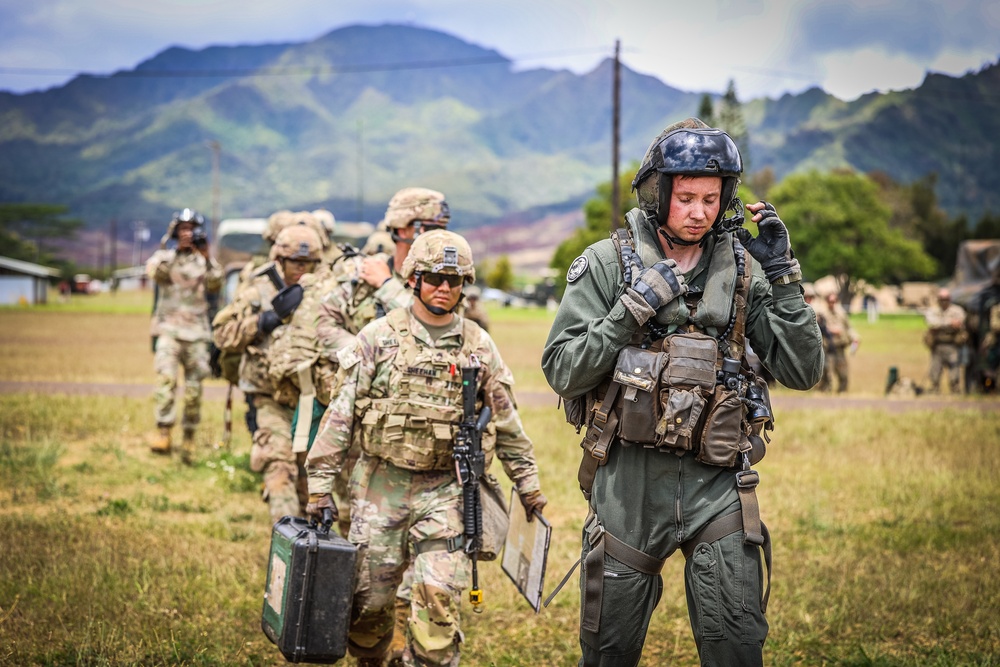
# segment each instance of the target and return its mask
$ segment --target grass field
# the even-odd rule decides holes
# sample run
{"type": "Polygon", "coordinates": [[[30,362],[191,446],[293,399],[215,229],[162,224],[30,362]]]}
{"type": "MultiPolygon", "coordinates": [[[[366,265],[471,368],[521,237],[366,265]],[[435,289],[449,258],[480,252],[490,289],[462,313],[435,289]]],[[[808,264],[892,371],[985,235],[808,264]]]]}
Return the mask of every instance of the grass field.
{"type": "MultiPolygon", "coordinates": [[[[149,454],[153,406],[149,398],[0,393],[0,665],[282,665],[284,660],[259,629],[270,526],[265,505],[259,499],[259,479],[247,469],[249,440],[238,413],[231,450],[215,449],[222,430],[222,401],[205,401],[198,464],[192,468],[149,454]]],[[[834,409],[812,393],[814,408],[779,411],[777,432],[761,469],[761,508],[774,538],[774,572],[765,660],[767,665],[1000,665],[1000,413],[956,400],[948,409],[903,412],[834,409]]],[[[39,309],[0,309],[0,381],[83,382],[148,385],[154,380],[148,333],[149,294],[84,297],[39,309]]],[[[569,585],[549,608],[534,616],[495,563],[480,568],[487,601],[485,614],[464,613],[464,665],[575,665],[577,658],[578,591],[569,585]]],[[[575,483],[579,439],[552,402],[522,401],[521,414],[536,447],[554,533],[546,592],[579,556],[579,535],[586,509],[575,483]]],[[[864,341],[852,362],[852,397],[880,397],[889,365],[922,380],[928,358],[919,341],[923,328],[918,316],[898,316],[872,324],[855,321],[864,341]]],[[[665,565],[663,597],[651,623],[643,665],[697,665],[684,599],[680,556],[665,565]]],[[[516,391],[536,396],[547,388],[537,364],[552,315],[542,311],[492,310],[495,339],[517,378],[516,391]]]]}

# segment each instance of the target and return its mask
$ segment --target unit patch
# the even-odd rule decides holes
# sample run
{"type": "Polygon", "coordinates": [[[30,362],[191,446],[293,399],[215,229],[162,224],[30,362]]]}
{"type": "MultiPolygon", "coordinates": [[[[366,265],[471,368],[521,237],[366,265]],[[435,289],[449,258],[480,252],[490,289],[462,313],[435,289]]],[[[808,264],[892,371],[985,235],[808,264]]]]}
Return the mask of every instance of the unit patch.
{"type": "Polygon", "coordinates": [[[583,255],[576,258],[572,263],[567,272],[566,279],[568,283],[572,283],[585,273],[587,270],[589,265],[587,257],[583,255]]]}

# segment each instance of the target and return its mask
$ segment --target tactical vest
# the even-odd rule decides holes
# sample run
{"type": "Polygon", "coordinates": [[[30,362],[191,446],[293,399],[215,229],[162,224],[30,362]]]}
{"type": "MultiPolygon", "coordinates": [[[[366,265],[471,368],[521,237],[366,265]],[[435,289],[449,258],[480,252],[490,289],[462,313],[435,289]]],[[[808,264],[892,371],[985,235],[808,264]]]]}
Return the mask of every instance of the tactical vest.
{"type": "MultiPolygon", "coordinates": [[[[665,318],[659,315],[641,328],[620,354],[611,376],[586,398],[586,414],[578,414],[576,426],[588,425],[582,446],[590,456],[584,456],[579,479],[585,494],[589,494],[597,466],[605,464],[609,447],[616,438],[625,446],[639,445],[681,455],[690,450],[701,463],[733,468],[744,454],[747,467],[763,458],[764,448],[761,431],[772,427],[767,385],[745,363],[745,327],[748,295],[752,272],[752,259],[734,238],[731,251],[735,263],[729,295],[723,303],[716,295],[726,292],[709,276],[707,287],[714,297],[710,304],[700,290],[690,290],[665,318]]],[[[631,233],[626,228],[611,235],[621,262],[626,285],[631,282],[631,257],[636,251],[631,233]]],[[[716,243],[715,257],[725,257],[725,236],[716,243]]],[[[646,256],[643,263],[649,265],[653,258],[646,256]]]]}
{"type": "MultiPolygon", "coordinates": [[[[356,418],[361,425],[363,435],[362,446],[366,453],[386,460],[398,467],[417,471],[454,469],[452,450],[456,426],[462,421],[462,390],[461,367],[470,365],[472,356],[479,347],[480,337],[478,325],[468,320],[462,319],[462,346],[453,348],[426,347],[416,340],[411,331],[409,309],[399,308],[390,312],[385,319],[396,338],[379,341],[377,353],[380,357],[392,346],[397,346],[396,354],[388,361],[391,365],[387,386],[392,390],[389,396],[359,399],[356,405],[356,418]]],[[[496,437],[495,425],[491,422],[483,434],[482,443],[489,464],[496,437]]],[[[477,398],[476,413],[482,409],[482,398],[477,398]]]]}

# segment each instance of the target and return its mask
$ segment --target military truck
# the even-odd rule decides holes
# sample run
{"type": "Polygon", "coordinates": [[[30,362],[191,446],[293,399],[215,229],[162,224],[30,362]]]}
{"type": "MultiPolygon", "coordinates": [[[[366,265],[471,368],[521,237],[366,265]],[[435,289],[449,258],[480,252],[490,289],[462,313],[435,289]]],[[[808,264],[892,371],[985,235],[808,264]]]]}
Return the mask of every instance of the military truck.
{"type": "Polygon", "coordinates": [[[967,346],[968,356],[965,375],[966,391],[973,393],[997,392],[1000,368],[1000,239],[964,241],[958,249],[955,273],[949,285],[953,302],[963,307],[967,314],[966,325],[969,336],[967,346]]]}

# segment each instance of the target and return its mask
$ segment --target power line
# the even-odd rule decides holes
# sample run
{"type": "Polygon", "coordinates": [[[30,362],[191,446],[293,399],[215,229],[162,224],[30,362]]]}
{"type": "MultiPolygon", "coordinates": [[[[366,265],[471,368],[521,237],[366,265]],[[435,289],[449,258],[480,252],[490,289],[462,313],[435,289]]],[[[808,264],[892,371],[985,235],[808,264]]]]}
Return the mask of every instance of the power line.
{"type": "Polygon", "coordinates": [[[228,78],[310,76],[325,74],[343,74],[400,71],[477,66],[497,64],[512,64],[557,57],[603,53],[608,51],[608,47],[590,47],[583,49],[545,52],[508,58],[498,54],[494,55],[451,59],[349,65],[269,67],[255,68],[130,70],[107,74],[94,74],[71,69],[64,69],[0,66],[0,74],[56,76],[77,75],[98,78],[228,78]]]}

